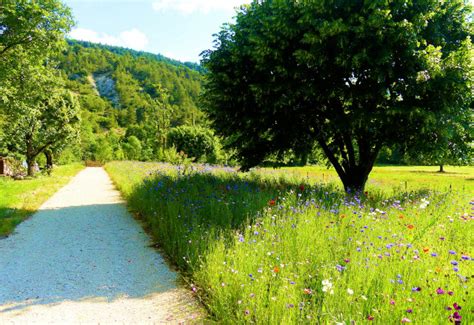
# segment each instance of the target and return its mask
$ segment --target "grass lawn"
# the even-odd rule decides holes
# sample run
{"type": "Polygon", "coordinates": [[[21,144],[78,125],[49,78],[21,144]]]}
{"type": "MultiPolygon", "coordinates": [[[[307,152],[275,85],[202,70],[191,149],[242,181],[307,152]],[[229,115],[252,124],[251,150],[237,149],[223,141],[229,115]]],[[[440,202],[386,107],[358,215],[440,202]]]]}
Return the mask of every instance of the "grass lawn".
{"type": "Polygon", "coordinates": [[[15,181],[10,178],[0,178],[0,237],[10,234],[18,224],[27,218],[34,212],[54,193],[69,182],[73,176],[77,174],[84,166],[81,164],[73,164],[71,165],[55,167],[51,176],[39,175],[33,179],[15,181]]]}
{"type": "MultiPolygon", "coordinates": [[[[381,190],[385,191],[396,190],[401,190],[405,191],[405,186],[408,191],[423,189],[429,189],[448,190],[450,187],[454,190],[462,190],[474,192],[474,167],[467,167],[447,166],[444,173],[438,173],[439,166],[384,166],[382,167],[375,167],[370,175],[366,188],[368,190],[381,190]]],[[[342,188],[337,174],[333,168],[317,167],[296,167],[276,169],[267,168],[261,170],[261,172],[270,173],[284,174],[302,178],[307,178],[310,183],[320,183],[335,182],[342,188]]]]}
{"type": "Polygon", "coordinates": [[[330,182],[333,172],[315,167],[280,169],[262,169],[241,175],[230,169],[194,165],[192,169],[161,164],[130,162],[114,162],[106,165],[106,169],[126,198],[130,207],[142,217],[160,246],[189,282],[189,287],[202,301],[214,321],[228,323],[286,324],[348,324],[354,323],[394,324],[401,323],[442,324],[451,322],[473,323],[472,277],[474,273],[474,221],[471,210],[474,203],[473,168],[448,167],[446,174],[436,174],[436,167],[379,167],[374,170],[368,188],[368,195],[346,196],[339,183],[330,182]]]}

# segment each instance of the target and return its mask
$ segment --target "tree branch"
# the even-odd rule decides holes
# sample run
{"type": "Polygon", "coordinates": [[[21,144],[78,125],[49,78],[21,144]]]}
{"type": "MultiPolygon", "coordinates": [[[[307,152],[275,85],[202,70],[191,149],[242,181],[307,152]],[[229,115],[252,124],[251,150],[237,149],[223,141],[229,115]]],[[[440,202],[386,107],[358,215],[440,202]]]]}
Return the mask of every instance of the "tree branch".
{"type": "Polygon", "coordinates": [[[334,167],[336,171],[341,179],[346,176],[346,174],[343,168],[335,156],[326,143],[323,138],[318,138],[318,142],[321,147],[329,160],[334,167]]]}
{"type": "Polygon", "coordinates": [[[352,140],[346,130],[344,133],[343,131],[343,136],[344,142],[348,152],[349,157],[349,161],[352,166],[356,166],[357,164],[356,162],[354,149],[353,145],[352,140]]]}
{"type": "Polygon", "coordinates": [[[18,45],[24,44],[24,43],[28,42],[29,39],[27,37],[16,42],[14,42],[5,46],[0,52],[0,56],[4,55],[7,51],[14,47],[18,45]]]}
{"type": "Polygon", "coordinates": [[[45,144],[41,147],[36,150],[35,149],[34,157],[38,156],[41,152],[45,150],[48,146],[52,145],[55,141],[53,140],[51,140],[45,144]]]}
{"type": "Polygon", "coordinates": [[[339,148],[340,153],[343,160],[342,164],[344,167],[346,171],[350,169],[350,164],[345,148],[343,139],[341,134],[337,133],[335,137],[335,141],[339,148]]]}

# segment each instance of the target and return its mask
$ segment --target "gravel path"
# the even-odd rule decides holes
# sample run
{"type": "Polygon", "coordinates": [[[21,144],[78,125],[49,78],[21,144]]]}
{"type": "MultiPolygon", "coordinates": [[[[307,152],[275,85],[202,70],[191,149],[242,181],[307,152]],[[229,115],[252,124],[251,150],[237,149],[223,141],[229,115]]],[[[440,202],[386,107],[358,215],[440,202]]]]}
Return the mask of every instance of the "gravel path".
{"type": "Polygon", "coordinates": [[[49,323],[121,323],[130,324],[175,323],[197,319],[201,313],[198,305],[185,289],[176,287],[176,273],[172,272],[157,252],[151,248],[149,239],[129,213],[103,168],[86,168],[42,206],[34,216],[17,227],[15,234],[0,241],[0,324],[49,323]]]}

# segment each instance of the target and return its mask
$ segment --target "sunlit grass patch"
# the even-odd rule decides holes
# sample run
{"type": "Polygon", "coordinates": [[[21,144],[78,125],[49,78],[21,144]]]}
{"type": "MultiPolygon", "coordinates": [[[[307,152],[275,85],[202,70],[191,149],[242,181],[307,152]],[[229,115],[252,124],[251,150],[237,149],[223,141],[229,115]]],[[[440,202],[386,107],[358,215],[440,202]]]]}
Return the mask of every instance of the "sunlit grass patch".
{"type": "Polygon", "coordinates": [[[71,165],[56,167],[53,171],[51,176],[46,176],[40,175],[36,178],[18,181],[8,178],[0,178],[0,236],[5,236],[11,233],[17,225],[27,218],[33,213],[53,194],[68,182],[75,175],[84,167],[80,164],[75,164],[71,165]]]}

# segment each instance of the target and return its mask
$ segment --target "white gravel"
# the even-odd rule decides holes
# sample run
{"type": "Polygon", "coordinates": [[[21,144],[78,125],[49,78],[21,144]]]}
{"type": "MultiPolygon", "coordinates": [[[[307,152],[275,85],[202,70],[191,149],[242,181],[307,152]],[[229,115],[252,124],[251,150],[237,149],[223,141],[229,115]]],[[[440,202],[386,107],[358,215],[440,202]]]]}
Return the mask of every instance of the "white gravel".
{"type": "Polygon", "coordinates": [[[119,323],[128,324],[175,323],[197,319],[202,315],[197,303],[187,290],[176,286],[176,273],[170,270],[158,253],[150,247],[150,240],[129,213],[103,168],[86,168],[42,206],[34,216],[17,227],[13,235],[0,241],[0,324],[49,323],[119,323]]]}

